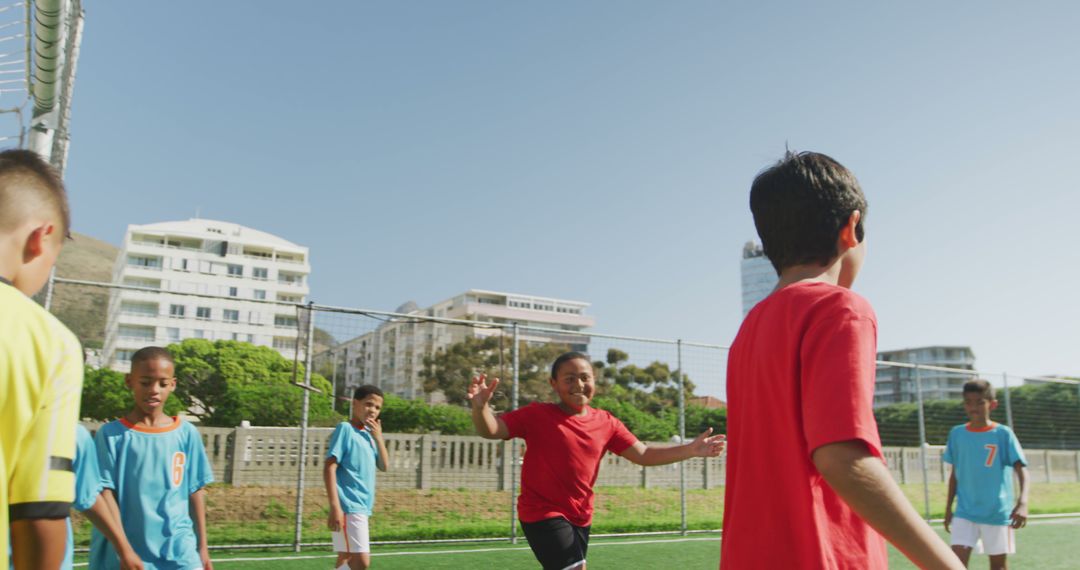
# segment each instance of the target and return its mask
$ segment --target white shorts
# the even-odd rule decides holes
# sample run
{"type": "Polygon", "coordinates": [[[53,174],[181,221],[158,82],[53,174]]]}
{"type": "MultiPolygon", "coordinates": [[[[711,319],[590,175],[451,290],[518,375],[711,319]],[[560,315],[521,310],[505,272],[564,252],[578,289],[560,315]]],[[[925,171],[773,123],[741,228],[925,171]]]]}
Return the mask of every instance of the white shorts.
{"type": "Polygon", "coordinates": [[[1015,554],[1014,529],[1008,525],[993,525],[977,523],[963,518],[955,517],[951,525],[951,545],[974,548],[976,553],[990,555],[1015,554]]]}
{"type": "Polygon", "coordinates": [[[335,552],[348,554],[365,553],[370,552],[370,541],[367,515],[356,513],[347,513],[345,517],[345,523],[343,531],[332,531],[332,544],[335,552]]]}

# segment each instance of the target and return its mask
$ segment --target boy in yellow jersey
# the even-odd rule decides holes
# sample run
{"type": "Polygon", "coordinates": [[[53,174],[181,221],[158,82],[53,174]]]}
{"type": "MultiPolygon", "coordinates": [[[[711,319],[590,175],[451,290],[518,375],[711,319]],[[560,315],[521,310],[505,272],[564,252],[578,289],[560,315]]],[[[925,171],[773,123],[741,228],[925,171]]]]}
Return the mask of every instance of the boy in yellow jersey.
{"type": "Polygon", "coordinates": [[[66,522],[74,495],[75,482],[72,467],[83,376],[81,348],[75,336],[58,320],[28,297],[43,287],[69,232],[70,216],[64,187],[57,173],[35,153],[22,150],[0,151],[0,568],[7,568],[10,536],[11,560],[17,570],[58,568],[65,554],[66,522]]]}

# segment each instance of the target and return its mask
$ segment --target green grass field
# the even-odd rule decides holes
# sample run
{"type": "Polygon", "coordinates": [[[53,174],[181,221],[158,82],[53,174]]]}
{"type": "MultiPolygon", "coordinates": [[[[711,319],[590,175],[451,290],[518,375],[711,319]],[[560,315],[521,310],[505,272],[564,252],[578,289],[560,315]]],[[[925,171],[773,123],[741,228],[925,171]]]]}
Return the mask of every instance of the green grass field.
{"type": "MultiPolygon", "coordinates": [[[[373,540],[379,541],[456,538],[508,537],[510,496],[508,492],[486,492],[466,490],[441,489],[428,491],[408,490],[379,491],[376,511],[372,519],[373,540]]],[[[211,545],[243,544],[292,543],[295,500],[294,490],[280,487],[234,487],[215,484],[208,492],[208,523],[211,545]]],[[[598,534],[676,530],[680,528],[679,493],[677,489],[646,489],[627,487],[598,488],[593,532],[598,534]]],[[[1034,484],[1031,491],[1031,514],[1080,512],[1080,483],[1034,484]]],[[[712,530],[721,528],[723,508],[723,488],[687,492],[687,521],[689,529],[712,530]]],[[[318,488],[306,492],[304,542],[330,542],[325,523],[327,509],[325,497],[318,488]]],[[[931,485],[931,518],[941,518],[943,511],[946,489],[944,484],[931,485]]],[[[904,491],[920,513],[924,511],[922,485],[903,485],[904,491]]],[[[76,517],[76,543],[85,547],[89,541],[89,523],[76,517]]]]}
{"type": "MultiPolygon", "coordinates": [[[[646,537],[622,539],[594,539],[590,546],[588,561],[591,569],[622,568],[716,568],[719,562],[719,535],[712,534],[683,537],[646,537]]],[[[423,568],[429,570],[469,568],[534,569],[538,566],[524,541],[519,546],[503,543],[481,544],[457,544],[450,546],[376,546],[373,556],[373,568],[384,570],[423,568]]],[[[1010,566],[1018,568],[1037,568],[1041,570],[1075,569],[1080,558],[1080,518],[1050,520],[1035,520],[1017,534],[1018,553],[1010,558],[1010,566]]],[[[296,556],[286,552],[234,555],[214,554],[215,568],[227,570],[327,570],[332,566],[333,554],[313,551],[296,556]]],[[[915,567],[890,547],[890,568],[907,569],[915,567]]],[[[974,555],[969,567],[975,569],[989,567],[986,556],[974,555]]],[[[940,525],[936,528],[944,536],[940,525]]]]}

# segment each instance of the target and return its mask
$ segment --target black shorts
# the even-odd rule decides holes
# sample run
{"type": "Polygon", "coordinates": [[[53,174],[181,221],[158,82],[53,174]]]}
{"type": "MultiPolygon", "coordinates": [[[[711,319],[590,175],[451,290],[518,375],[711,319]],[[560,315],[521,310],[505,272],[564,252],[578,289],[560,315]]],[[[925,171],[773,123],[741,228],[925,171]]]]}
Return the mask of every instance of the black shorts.
{"type": "Polygon", "coordinates": [[[564,517],[557,517],[529,523],[521,522],[524,533],[535,556],[545,570],[563,570],[577,566],[585,561],[588,545],[590,526],[575,526],[564,517]]]}

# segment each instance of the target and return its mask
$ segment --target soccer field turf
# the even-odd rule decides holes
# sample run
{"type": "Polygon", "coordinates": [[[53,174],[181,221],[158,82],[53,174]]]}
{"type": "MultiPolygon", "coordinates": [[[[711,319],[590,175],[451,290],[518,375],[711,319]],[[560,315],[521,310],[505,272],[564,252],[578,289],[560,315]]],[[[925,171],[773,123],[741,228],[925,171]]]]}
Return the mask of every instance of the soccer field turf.
{"type": "MultiPolygon", "coordinates": [[[[588,558],[590,569],[638,567],[643,568],[717,568],[719,560],[719,537],[715,535],[694,535],[687,537],[645,537],[621,539],[594,539],[590,546],[588,558]]],[[[443,546],[381,546],[375,548],[372,565],[376,569],[408,569],[423,568],[427,570],[473,568],[534,569],[538,567],[526,543],[516,544],[459,544],[443,546]]],[[[1080,518],[1035,520],[1017,533],[1018,553],[1010,558],[1010,564],[1018,568],[1061,569],[1075,569],[1080,556],[1080,518]]],[[[224,570],[330,570],[334,556],[324,552],[307,552],[296,557],[287,553],[243,554],[218,554],[214,556],[215,567],[224,570]]],[[[907,569],[915,567],[890,547],[890,568],[907,569]]],[[[989,567],[986,556],[974,555],[969,567],[975,569],[989,567]]],[[[944,532],[938,524],[937,531],[944,536],[944,532]]]]}

